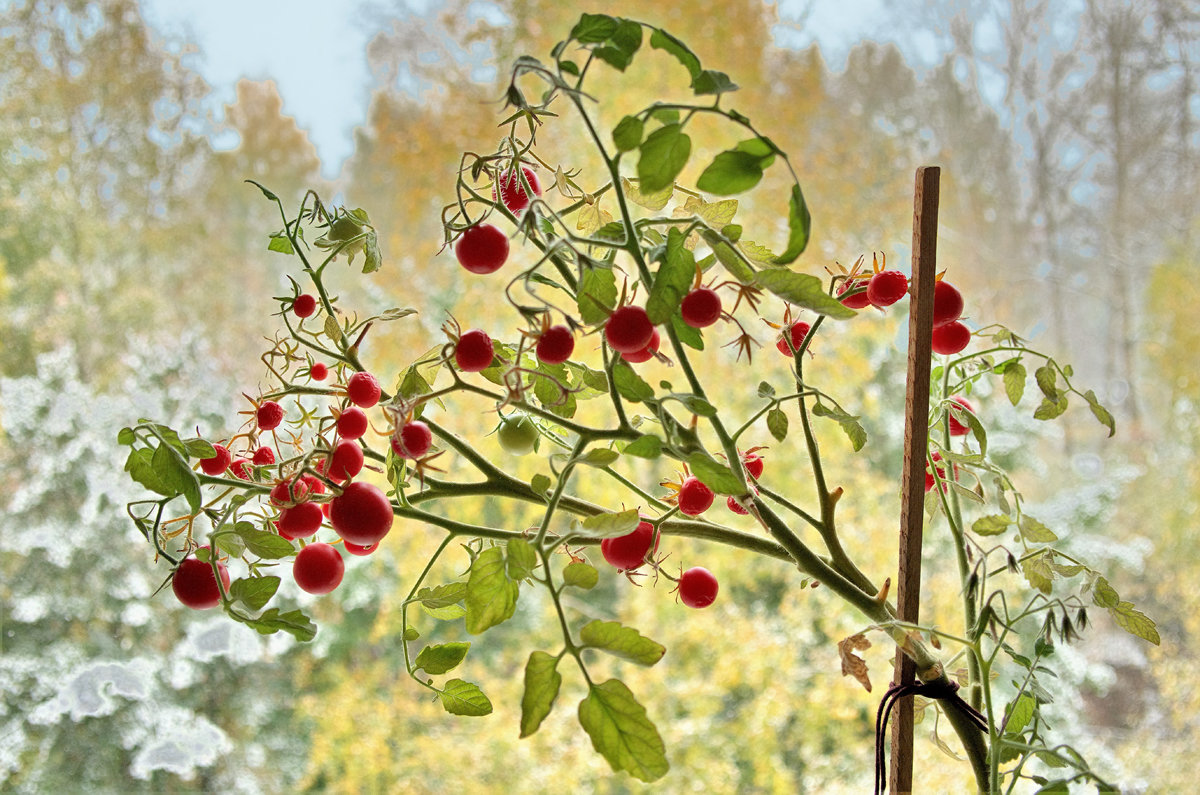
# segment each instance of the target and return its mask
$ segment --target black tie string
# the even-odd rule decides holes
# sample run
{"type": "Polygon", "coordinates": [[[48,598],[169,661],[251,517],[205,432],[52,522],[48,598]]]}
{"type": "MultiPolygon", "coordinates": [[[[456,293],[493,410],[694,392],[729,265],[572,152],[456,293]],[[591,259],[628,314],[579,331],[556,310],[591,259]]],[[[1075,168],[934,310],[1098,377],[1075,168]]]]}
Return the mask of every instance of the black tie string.
{"type": "Polygon", "coordinates": [[[901,685],[891,684],[883,697],[877,713],[876,734],[875,794],[880,795],[886,790],[887,776],[884,745],[887,725],[893,708],[900,698],[918,695],[932,699],[949,701],[956,708],[963,712],[977,728],[986,733],[989,729],[986,717],[958,696],[959,684],[943,678],[929,683],[913,682],[901,685]]]}

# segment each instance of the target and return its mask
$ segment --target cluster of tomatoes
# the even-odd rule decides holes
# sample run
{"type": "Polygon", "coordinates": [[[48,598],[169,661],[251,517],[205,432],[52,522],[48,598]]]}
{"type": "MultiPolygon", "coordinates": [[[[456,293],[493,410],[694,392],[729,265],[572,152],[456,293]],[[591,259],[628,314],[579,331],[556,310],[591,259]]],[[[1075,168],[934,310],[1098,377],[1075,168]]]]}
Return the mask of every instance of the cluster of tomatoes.
{"type": "MultiPolygon", "coordinates": [[[[662,337],[644,307],[629,303],[614,308],[603,323],[604,342],[627,362],[640,363],[657,356],[662,337]]],[[[909,294],[909,281],[902,271],[875,266],[872,273],[860,274],[853,272],[841,282],[837,294],[844,305],[856,309],[874,307],[883,311],[909,294]]],[[[456,259],[467,272],[485,275],[498,271],[509,258],[509,239],[500,228],[482,221],[463,230],[453,245],[456,259]]],[[[964,305],[960,291],[940,278],[935,285],[932,351],[948,356],[962,351],[970,341],[971,331],[960,320],[964,305]]],[[[607,561],[622,571],[633,571],[657,551],[658,537],[649,522],[643,522],[635,531],[619,539],[605,539],[601,549],[607,561]]],[[[536,172],[524,165],[519,174],[510,170],[497,178],[498,190],[493,189],[493,200],[499,200],[512,214],[520,214],[542,190],[536,172]]],[[[713,325],[726,314],[718,291],[697,282],[680,301],[680,319],[698,330],[713,325]]],[[[534,350],[541,363],[556,364],[568,361],[575,349],[575,338],[566,325],[548,325],[536,337],[534,350]]],[[[492,344],[484,331],[473,330],[461,335],[454,355],[459,368],[467,372],[483,370],[492,363],[492,344]]],[[[675,488],[674,500],[682,514],[695,517],[709,508],[715,496],[698,478],[687,476],[675,488]]],[[[685,604],[702,607],[712,602],[692,593],[716,595],[716,579],[704,569],[692,569],[680,579],[680,594],[685,604]]],[[[810,322],[785,320],[775,346],[780,353],[790,357],[803,347],[812,329],[810,322]]],[[[743,464],[755,480],[762,471],[762,459],[752,455],[743,464]]],[[[732,496],[726,501],[730,510],[743,515],[749,511],[732,496]]],[[[966,433],[966,427],[951,416],[953,434],[966,433]]],[[[927,474],[927,491],[933,487],[933,472],[927,474]]]]}

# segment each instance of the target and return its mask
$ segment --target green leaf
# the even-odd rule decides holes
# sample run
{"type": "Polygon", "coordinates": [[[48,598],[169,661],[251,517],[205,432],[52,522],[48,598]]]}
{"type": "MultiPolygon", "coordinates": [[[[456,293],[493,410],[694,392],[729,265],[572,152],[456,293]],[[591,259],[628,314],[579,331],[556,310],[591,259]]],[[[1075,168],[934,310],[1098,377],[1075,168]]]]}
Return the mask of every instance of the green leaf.
{"type": "Polygon", "coordinates": [[[622,536],[629,534],[639,525],[641,518],[637,509],[629,509],[624,511],[598,514],[587,518],[581,524],[582,529],[589,537],[598,538],[608,538],[622,536]]]}
{"type": "Polygon", "coordinates": [[[404,640],[410,642],[414,641],[420,638],[420,633],[415,628],[410,626],[405,631],[403,637],[404,640]]]}
{"type": "Polygon", "coordinates": [[[767,412],[766,421],[767,427],[773,438],[780,442],[784,441],[788,433],[789,423],[789,419],[785,412],[778,408],[773,408],[767,412]]]}
{"type": "Polygon", "coordinates": [[[595,448],[587,451],[588,452],[575,460],[579,463],[596,468],[604,468],[610,466],[618,460],[621,455],[615,450],[604,448],[595,448]]]}
{"type": "Polygon", "coordinates": [[[665,655],[665,647],[642,635],[634,628],[622,626],[619,622],[594,620],[585,625],[580,631],[580,643],[585,646],[604,650],[617,657],[645,666],[653,666],[665,655]]]}
{"type": "Polygon", "coordinates": [[[1155,645],[1160,645],[1160,638],[1155,622],[1143,613],[1134,608],[1133,603],[1122,601],[1113,607],[1109,608],[1109,613],[1117,624],[1126,631],[1155,645]]]}
{"type": "Polygon", "coordinates": [[[640,24],[629,20],[621,19],[613,33],[608,38],[606,44],[593,50],[596,57],[604,61],[620,71],[624,71],[632,61],[642,42],[642,28],[640,24]]]}
{"type": "Polygon", "coordinates": [[[544,474],[538,473],[531,478],[530,483],[531,490],[536,494],[544,496],[551,486],[552,482],[550,478],[544,474]]]}
{"type": "Polygon", "coordinates": [[[1059,393],[1056,384],[1056,370],[1049,365],[1044,365],[1037,368],[1035,375],[1036,382],[1046,398],[1053,402],[1057,401],[1059,393]]]}
{"type": "Polygon", "coordinates": [[[1054,419],[1060,416],[1066,411],[1068,404],[1066,393],[1060,393],[1058,400],[1051,400],[1046,397],[1035,411],[1034,418],[1040,420],[1049,420],[1054,419]]]}
{"type": "Polygon", "coordinates": [[[651,459],[659,457],[662,453],[662,442],[660,438],[651,434],[647,434],[640,437],[633,442],[627,445],[624,449],[623,454],[642,458],[651,459]]]}
{"type": "Polygon", "coordinates": [[[616,32],[618,25],[618,20],[611,16],[600,14],[592,14],[584,13],[570,32],[570,37],[582,43],[600,43],[606,41],[616,32]]]}
{"type": "Polygon", "coordinates": [[[490,701],[477,685],[458,679],[452,679],[447,682],[443,690],[438,691],[443,706],[446,711],[452,714],[464,716],[482,716],[490,714],[493,709],[490,701]]]}
{"type": "Polygon", "coordinates": [[[534,383],[534,394],[540,404],[548,411],[567,420],[574,416],[578,406],[578,402],[575,394],[564,387],[567,380],[567,368],[563,365],[553,365],[539,364],[538,368],[539,372],[545,373],[551,377],[537,378],[534,383]]]}
{"type": "Polygon", "coordinates": [[[789,206],[789,215],[788,219],[789,231],[788,245],[786,250],[775,259],[776,264],[786,265],[795,260],[803,251],[807,245],[811,230],[811,218],[801,190],[800,185],[793,185],[789,206]]]}
{"type": "Polygon", "coordinates": [[[281,231],[270,236],[270,241],[267,250],[288,255],[294,254],[295,250],[290,240],[286,234],[281,231]]]}
{"type": "Polygon", "coordinates": [[[739,86],[733,82],[726,73],[713,70],[704,70],[693,79],[691,86],[696,95],[717,95],[738,90],[739,86]]]}
{"type": "Polygon", "coordinates": [[[762,398],[772,398],[777,394],[775,389],[768,381],[763,381],[758,384],[756,394],[762,398]]]}
{"type": "Polygon", "coordinates": [[[723,199],[712,202],[707,202],[700,198],[693,196],[687,199],[683,208],[676,213],[677,217],[685,218],[689,215],[703,220],[710,226],[720,230],[720,234],[724,236],[724,230],[730,226],[739,206],[739,201],[735,199],[723,199]]]}
{"type": "Polygon", "coordinates": [[[650,43],[652,48],[662,50],[676,58],[688,71],[693,81],[700,75],[702,70],[698,57],[681,41],[666,31],[659,29],[655,29],[651,36],[650,43]]]}
{"type": "Polygon", "coordinates": [[[337,319],[336,315],[331,314],[326,316],[323,326],[323,334],[335,343],[340,340],[342,331],[337,319]]]}
{"type": "Polygon", "coordinates": [[[216,451],[212,444],[205,440],[197,438],[185,440],[184,444],[189,457],[203,460],[216,456],[216,451]]]}
{"type": "Polygon", "coordinates": [[[700,331],[686,324],[682,319],[681,315],[677,314],[670,319],[672,327],[680,341],[682,343],[696,350],[704,350],[703,338],[700,331]]]}
{"type": "Polygon", "coordinates": [[[825,292],[821,279],[810,274],[799,273],[784,269],[761,270],[754,276],[757,284],[786,301],[792,304],[835,319],[844,319],[856,316],[856,312],[825,292]]]}
{"type": "Polygon", "coordinates": [[[1089,390],[1083,395],[1094,417],[1103,425],[1109,429],[1109,439],[1115,434],[1115,420],[1110,412],[1098,402],[1093,390],[1089,390]]]}
{"type": "Polygon", "coordinates": [[[239,535],[226,533],[215,534],[215,541],[217,548],[230,557],[239,558],[245,553],[245,544],[239,535]]]}
{"type": "Polygon", "coordinates": [[[1041,554],[1022,560],[1021,567],[1026,578],[1030,585],[1048,596],[1052,588],[1052,583],[1055,575],[1046,555],[1041,554]]]}
{"type": "Polygon", "coordinates": [[[506,564],[508,577],[516,582],[528,578],[538,563],[537,555],[532,544],[521,538],[514,538],[507,541],[507,555],[506,564]]]}
{"type": "Polygon", "coordinates": [[[173,487],[165,483],[156,471],[152,463],[155,450],[151,448],[140,448],[131,450],[126,462],[124,469],[134,481],[151,491],[167,497],[174,496],[177,492],[173,487]]]}
{"type": "Polygon", "coordinates": [[[655,326],[665,323],[678,311],[683,298],[687,294],[696,275],[694,255],[685,247],[686,237],[678,228],[670,228],[668,235],[665,260],[658,270],[645,305],[645,309],[650,320],[655,326]]]}
{"type": "Polygon", "coordinates": [[[680,124],[670,124],[657,129],[643,140],[639,147],[640,155],[637,167],[639,187],[643,191],[655,192],[672,185],[686,164],[691,152],[691,138],[682,132],[680,124]]]}
{"type": "Polygon", "coordinates": [[[731,275],[744,285],[751,285],[755,279],[755,271],[750,269],[749,265],[745,263],[732,246],[712,232],[703,232],[703,238],[713,250],[713,254],[731,275]]]}
{"type": "Polygon", "coordinates": [[[700,417],[711,418],[717,415],[717,408],[711,403],[704,399],[692,394],[685,394],[680,397],[681,402],[690,412],[700,417]]]}
{"type": "Polygon", "coordinates": [[[613,365],[613,383],[619,395],[625,399],[634,402],[640,402],[654,398],[654,391],[644,380],[625,363],[620,362],[613,365]]]}
{"type": "Polygon", "coordinates": [[[812,408],[812,413],[816,416],[821,416],[830,418],[837,422],[850,440],[854,451],[858,452],[865,445],[867,438],[865,430],[858,421],[858,416],[852,415],[837,407],[828,407],[820,403],[815,403],[812,408]]]}
{"type": "Polygon", "coordinates": [[[303,643],[310,641],[315,637],[316,627],[308,616],[299,610],[293,610],[283,614],[278,608],[271,608],[256,619],[242,620],[261,634],[272,634],[279,631],[287,632],[303,643]]]}
{"type": "Polygon", "coordinates": [[[137,439],[136,435],[132,428],[124,427],[118,432],[117,439],[118,444],[123,445],[131,446],[136,443],[137,439]]]}
{"type": "MultiPolygon", "coordinates": [[[[200,485],[197,475],[191,470],[181,452],[169,443],[160,443],[153,453],[150,462],[159,481],[169,492],[163,496],[172,496],[176,494],[183,494],[187,500],[192,513],[199,512],[201,503],[200,485]]],[[[176,436],[174,441],[178,441],[176,436]]]]}
{"type": "Polygon", "coordinates": [[[993,536],[1003,534],[1013,524],[1013,520],[1007,515],[991,515],[978,518],[972,525],[972,530],[976,535],[985,536],[993,536]]]}
{"type": "Polygon", "coordinates": [[[643,191],[633,184],[629,179],[622,177],[622,187],[627,198],[632,202],[644,208],[654,211],[663,209],[673,196],[675,187],[672,183],[657,191],[643,191]]]}
{"type": "Polygon", "coordinates": [[[438,675],[446,673],[459,665],[465,657],[470,647],[470,642],[453,642],[449,643],[426,646],[418,654],[413,665],[414,670],[421,669],[431,675],[438,675]]]}
{"type": "Polygon", "coordinates": [[[763,176],[763,158],[743,151],[730,150],[718,154],[713,161],[702,173],[697,182],[697,189],[705,192],[723,196],[732,195],[749,190],[759,183],[763,176]]]}
{"type": "Polygon", "coordinates": [[[1018,736],[1033,718],[1036,707],[1036,701],[1029,693],[1024,693],[1008,705],[1004,732],[1006,736],[1013,737],[1018,736]]]}
{"type": "Polygon", "coordinates": [[[524,738],[536,732],[542,722],[549,714],[560,689],[562,678],[556,669],[559,658],[542,651],[533,651],[530,656],[525,669],[524,688],[521,708],[520,737],[524,738]]]}
{"type": "Polygon", "coordinates": [[[276,593],[282,580],[276,576],[240,578],[232,582],[229,589],[229,598],[235,602],[240,602],[252,611],[258,611],[264,607],[276,593]]]}
{"type": "Polygon", "coordinates": [[[1058,540],[1058,536],[1038,520],[1026,515],[1022,515],[1020,522],[1020,531],[1022,536],[1027,541],[1037,543],[1051,543],[1058,540]]]}
{"type": "Polygon", "coordinates": [[[423,587],[417,592],[416,597],[420,605],[429,615],[439,620],[455,620],[465,615],[466,610],[461,603],[466,597],[467,591],[467,582],[451,582],[431,588],[423,587]]]}
{"type": "Polygon", "coordinates": [[[725,495],[735,495],[745,493],[745,488],[735,474],[726,466],[718,462],[703,451],[697,451],[688,456],[687,463],[692,473],[715,493],[725,495]]]}
{"type": "Polygon", "coordinates": [[[606,373],[601,370],[594,370],[582,364],[570,362],[569,365],[572,369],[578,372],[578,380],[588,389],[601,394],[606,393],[608,389],[608,379],[606,373]]]}
{"type": "Polygon", "coordinates": [[[258,557],[264,559],[281,559],[295,554],[295,548],[293,542],[273,533],[250,526],[243,527],[239,525],[237,532],[244,542],[248,551],[258,557]]]}
{"type": "Polygon", "coordinates": [[[617,293],[615,275],[612,270],[596,267],[584,272],[577,294],[577,304],[580,314],[580,319],[587,324],[594,324],[605,320],[616,305],[617,293]]]}
{"type": "Polygon", "coordinates": [[[244,181],[259,188],[260,190],[267,199],[271,201],[278,201],[278,196],[254,180],[248,179],[244,181]]]}
{"type": "Polygon", "coordinates": [[[645,710],[624,683],[618,680],[609,680],[599,685],[590,685],[588,695],[580,704],[578,710],[579,721],[591,739],[594,749],[606,759],[614,771],[626,771],[640,780],[647,782],[655,781],[667,773],[669,768],[662,739],[653,723],[648,718],[645,710]]]}
{"type": "Polygon", "coordinates": [[[563,571],[563,580],[565,585],[578,587],[584,590],[591,590],[598,582],[598,570],[586,563],[575,561],[567,565],[563,571]]]}
{"type": "Polygon", "coordinates": [[[467,584],[465,626],[469,634],[479,634],[489,628],[507,620],[514,615],[520,587],[507,576],[502,547],[491,547],[482,551],[472,563],[467,584]]]}
{"type": "Polygon", "coordinates": [[[1119,603],[1120,599],[1118,594],[1104,577],[1099,577],[1093,588],[1093,600],[1097,606],[1111,609],[1116,607],[1119,603]]]}
{"type": "Polygon", "coordinates": [[[644,132],[644,124],[640,119],[630,116],[625,116],[612,132],[614,143],[619,151],[623,152],[637,149],[642,140],[644,132]]]}

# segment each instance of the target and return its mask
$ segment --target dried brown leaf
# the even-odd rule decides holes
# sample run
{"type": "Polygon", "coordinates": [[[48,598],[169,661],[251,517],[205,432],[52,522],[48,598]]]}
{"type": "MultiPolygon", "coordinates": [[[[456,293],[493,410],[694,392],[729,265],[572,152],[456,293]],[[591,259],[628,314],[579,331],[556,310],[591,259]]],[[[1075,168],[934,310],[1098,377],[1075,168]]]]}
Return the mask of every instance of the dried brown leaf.
{"type": "Polygon", "coordinates": [[[872,688],[868,673],[868,669],[865,659],[854,652],[869,648],[872,643],[862,634],[856,634],[838,642],[838,649],[844,676],[851,676],[864,686],[866,692],[871,692],[872,688]]]}

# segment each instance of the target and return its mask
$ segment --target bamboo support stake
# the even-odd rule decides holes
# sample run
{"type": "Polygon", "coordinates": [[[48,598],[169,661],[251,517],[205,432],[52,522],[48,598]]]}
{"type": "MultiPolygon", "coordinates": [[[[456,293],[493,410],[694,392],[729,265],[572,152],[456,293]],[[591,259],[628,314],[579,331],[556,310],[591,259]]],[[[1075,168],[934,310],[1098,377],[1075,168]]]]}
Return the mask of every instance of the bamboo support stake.
{"type": "MultiPolygon", "coordinates": [[[[930,386],[933,297],[935,281],[940,169],[934,165],[918,168],[915,181],[908,360],[897,602],[898,618],[903,622],[919,623],[919,614],[922,546],[930,386]]],[[[913,741],[913,700],[904,697],[896,702],[892,726],[890,792],[895,793],[912,793],[913,741]]],[[[913,681],[916,673],[913,661],[897,649],[893,682],[902,684],[913,681]]]]}

